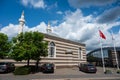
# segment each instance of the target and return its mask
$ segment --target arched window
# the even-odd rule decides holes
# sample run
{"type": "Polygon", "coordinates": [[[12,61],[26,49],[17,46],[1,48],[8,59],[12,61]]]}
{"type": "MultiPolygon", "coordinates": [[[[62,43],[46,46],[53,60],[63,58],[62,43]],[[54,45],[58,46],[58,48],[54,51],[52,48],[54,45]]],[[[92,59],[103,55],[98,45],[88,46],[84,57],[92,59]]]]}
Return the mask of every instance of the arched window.
{"type": "Polygon", "coordinates": [[[79,59],[83,59],[82,49],[80,47],[78,50],[79,59]]]}
{"type": "Polygon", "coordinates": [[[48,57],[55,57],[55,52],[56,54],[55,50],[56,51],[55,43],[54,42],[50,42],[49,47],[49,52],[48,50],[49,54],[48,52],[48,57]]]}

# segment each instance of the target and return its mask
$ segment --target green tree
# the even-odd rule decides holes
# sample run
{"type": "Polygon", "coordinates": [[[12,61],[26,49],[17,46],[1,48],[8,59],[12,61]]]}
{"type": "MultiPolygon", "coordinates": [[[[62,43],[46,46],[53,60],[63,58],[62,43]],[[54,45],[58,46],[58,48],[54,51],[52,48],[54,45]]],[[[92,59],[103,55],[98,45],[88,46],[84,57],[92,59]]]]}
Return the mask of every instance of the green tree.
{"type": "Polygon", "coordinates": [[[10,42],[8,40],[8,36],[3,33],[0,33],[0,58],[3,58],[8,55],[8,54],[10,50],[10,46],[11,48],[10,42]]]}
{"type": "Polygon", "coordinates": [[[48,52],[47,49],[48,49],[47,46],[48,46],[47,42],[42,39],[44,39],[44,35],[38,32],[24,32],[26,33],[22,33],[18,35],[19,36],[13,38],[12,40],[13,44],[12,52],[11,54],[12,58],[16,60],[17,61],[27,60],[27,65],[29,66],[30,59],[36,60],[36,64],[38,68],[39,59],[40,61],[41,59],[41,57],[45,57],[49,54],[46,53],[48,52]]]}
{"type": "Polygon", "coordinates": [[[87,57],[87,61],[90,62],[97,62],[98,59],[95,57],[91,55],[87,57]]]}

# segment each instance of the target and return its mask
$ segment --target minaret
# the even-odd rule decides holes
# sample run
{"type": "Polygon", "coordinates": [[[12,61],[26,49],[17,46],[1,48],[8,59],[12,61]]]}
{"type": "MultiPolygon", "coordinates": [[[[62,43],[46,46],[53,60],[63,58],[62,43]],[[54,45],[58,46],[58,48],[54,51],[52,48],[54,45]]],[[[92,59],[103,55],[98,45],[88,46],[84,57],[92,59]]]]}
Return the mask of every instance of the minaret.
{"type": "Polygon", "coordinates": [[[20,29],[19,27],[20,31],[19,29],[19,35],[22,31],[23,33],[23,29],[25,22],[24,15],[24,11],[23,11],[19,20],[19,25],[20,29]]]}
{"type": "Polygon", "coordinates": [[[52,32],[51,27],[49,21],[48,23],[47,30],[46,28],[47,33],[51,33],[52,32]]]}

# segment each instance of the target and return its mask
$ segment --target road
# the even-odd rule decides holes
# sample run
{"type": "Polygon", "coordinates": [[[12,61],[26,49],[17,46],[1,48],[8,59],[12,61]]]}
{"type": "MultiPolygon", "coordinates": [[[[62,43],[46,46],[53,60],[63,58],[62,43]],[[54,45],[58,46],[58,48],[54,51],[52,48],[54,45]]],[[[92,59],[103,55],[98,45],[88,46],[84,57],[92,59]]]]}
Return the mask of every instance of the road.
{"type": "Polygon", "coordinates": [[[102,68],[98,68],[98,70],[96,74],[90,73],[85,73],[78,70],[78,68],[66,68],[62,69],[57,69],[56,68],[55,73],[45,73],[47,74],[40,72],[34,74],[24,75],[13,75],[12,73],[4,74],[0,74],[0,80],[120,80],[120,74],[116,74],[114,71],[114,70],[113,68],[113,73],[111,74],[104,74],[102,70],[102,68]]]}

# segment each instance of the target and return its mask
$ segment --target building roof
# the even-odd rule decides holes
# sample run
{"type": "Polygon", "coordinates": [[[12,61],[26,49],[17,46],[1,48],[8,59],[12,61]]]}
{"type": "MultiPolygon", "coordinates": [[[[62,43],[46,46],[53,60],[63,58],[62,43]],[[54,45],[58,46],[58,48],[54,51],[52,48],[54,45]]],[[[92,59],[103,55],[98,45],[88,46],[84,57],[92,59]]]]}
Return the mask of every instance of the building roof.
{"type": "Polygon", "coordinates": [[[73,44],[85,46],[85,44],[78,42],[73,41],[59,37],[59,36],[54,34],[53,36],[53,34],[51,35],[52,34],[43,33],[47,39],[48,38],[49,38],[61,41],[67,42],[73,44]]]}
{"type": "MultiPolygon", "coordinates": [[[[114,50],[114,47],[105,47],[103,48],[102,49],[105,50],[114,50]]],[[[92,54],[93,52],[100,51],[101,50],[101,48],[97,48],[99,49],[96,49],[92,51],[87,54],[88,55],[92,54]]],[[[115,47],[116,51],[120,51],[120,47],[115,47]]]]}

